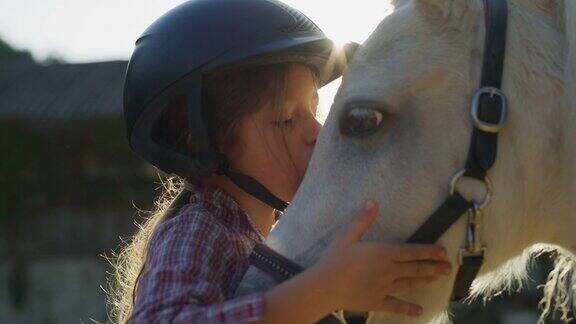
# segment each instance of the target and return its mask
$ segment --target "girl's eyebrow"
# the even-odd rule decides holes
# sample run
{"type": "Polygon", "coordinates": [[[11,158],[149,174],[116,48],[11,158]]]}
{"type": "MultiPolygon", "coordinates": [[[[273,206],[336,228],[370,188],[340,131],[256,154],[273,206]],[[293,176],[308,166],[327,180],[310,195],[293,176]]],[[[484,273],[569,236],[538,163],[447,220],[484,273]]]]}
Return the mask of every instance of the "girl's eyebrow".
{"type": "MultiPolygon", "coordinates": [[[[286,103],[293,104],[297,104],[302,101],[302,97],[297,97],[299,98],[287,98],[283,101],[286,103]]],[[[319,99],[319,95],[317,91],[314,91],[311,96],[310,99],[318,100],[319,99]]]]}

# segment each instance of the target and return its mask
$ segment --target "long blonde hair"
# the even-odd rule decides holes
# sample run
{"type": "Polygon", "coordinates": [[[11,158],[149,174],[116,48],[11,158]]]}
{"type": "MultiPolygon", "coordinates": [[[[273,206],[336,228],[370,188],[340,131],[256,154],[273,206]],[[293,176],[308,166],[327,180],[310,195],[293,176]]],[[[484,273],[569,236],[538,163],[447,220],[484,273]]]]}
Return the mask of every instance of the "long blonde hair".
{"type": "MultiPolygon", "coordinates": [[[[210,138],[220,137],[226,145],[234,145],[234,136],[240,120],[268,104],[277,110],[278,117],[282,115],[280,102],[284,101],[287,85],[287,76],[294,63],[281,63],[227,74],[208,77],[205,82],[205,101],[211,108],[207,123],[210,138]]],[[[112,256],[107,258],[114,269],[106,291],[109,320],[113,323],[121,324],[129,322],[137,293],[137,284],[146,262],[150,240],[157,227],[166,217],[183,203],[178,198],[184,196],[184,182],[182,177],[170,177],[161,182],[164,190],[155,201],[155,209],[151,212],[141,211],[149,214],[138,227],[134,236],[122,241],[118,252],[112,252],[112,256]]],[[[172,143],[173,149],[183,151],[194,150],[193,140],[189,136],[186,120],[186,110],[181,97],[176,99],[166,108],[159,121],[155,136],[165,143],[172,143]]]]}
{"type": "Polygon", "coordinates": [[[112,278],[108,283],[106,303],[109,310],[108,317],[114,323],[127,323],[131,315],[134,301],[137,291],[137,281],[144,267],[148,252],[149,242],[156,228],[166,217],[170,213],[179,207],[177,196],[183,194],[184,186],[182,179],[178,177],[170,177],[164,180],[161,177],[162,192],[155,201],[155,209],[152,211],[138,211],[140,212],[150,214],[141,224],[136,223],[137,230],[134,236],[129,240],[122,240],[119,253],[113,252],[111,257],[106,257],[113,267],[112,278]]]}

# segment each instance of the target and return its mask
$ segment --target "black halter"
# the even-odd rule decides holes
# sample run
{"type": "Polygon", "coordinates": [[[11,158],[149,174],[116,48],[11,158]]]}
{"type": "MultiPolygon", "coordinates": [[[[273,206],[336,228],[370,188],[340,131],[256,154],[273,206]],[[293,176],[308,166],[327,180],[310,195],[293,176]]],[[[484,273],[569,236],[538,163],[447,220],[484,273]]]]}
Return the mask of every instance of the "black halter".
{"type": "MultiPolygon", "coordinates": [[[[506,99],[501,89],[505,52],[507,21],[507,7],[506,0],[483,0],[486,31],[482,72],[480,88],[474,96],[471,106],[471,115],[474,127],[465,168],[456,174],[451,183],[450,195],[441,205],[406,242],[410,243],[431,244],[435,242],[463,215],[468,214],[468,224],[466,234],[467,242],[466,247],[460,250],[459,259],[460,265],[453,288],[452,299],[457,300],[467,296],[471,285],[483,262],[484,256],[484,248],[480,243],[478,230],[481,210],[488,201],[491,193],[491,184],[486,172],[495,164],[497,152],[497,139],[506,117],[506,99]],[[454,189],[460,177],[469,177],[483,181],[487,187],[486,198],[481,202],[468,201],[454,189]]],[[[250,257],[252,265],[268,274],[277,282],[283,282],[305,269],[263,244],[257,244],[250,257]]],[[[320,323],[339,323],[334,315],[328,315],[320,323]]]]}

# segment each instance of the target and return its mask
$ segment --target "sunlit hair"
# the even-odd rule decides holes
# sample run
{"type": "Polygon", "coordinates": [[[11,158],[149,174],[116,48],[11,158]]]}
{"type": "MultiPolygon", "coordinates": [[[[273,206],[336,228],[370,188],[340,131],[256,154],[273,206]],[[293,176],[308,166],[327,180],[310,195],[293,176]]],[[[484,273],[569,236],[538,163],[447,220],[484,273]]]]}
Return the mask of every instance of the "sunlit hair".
{"type": "Polygon", "coordinates": [[[161,193],[154,202],[155,210],[151,211],[138,211],[150,216],[144,216],[142,223],[136,223],[137,229],[135,235],[127,240],[123,240],[118,252],[112,252],[112,256],[107,258],[113,268],[113,271],[108,279],[108,288],[106,292],[106,301],[108,312],[108,318],[113,323],[127,323],[133,310],[133,303],[137,289],[136,282],[143,269],[144,263],[147,257],[148,248],[150,240],[156,228],[164,219],[169,210],[170,205],[173,204],[178,193],[182,191],[183,187],[183,181],[178,177],[172,177],[164,180],[161,179],[162,183],[161,193]]]}
{"type": "MultiPolygon", "coordinates": [[[[234,145],[236,131],[241,120],[255,113],[263,107],[268,106],[275,110],[275,116],[282,116],[282,102],[285,101],[289,71],[297,63],[281,63],[232,73],[212,75],[205,79],[204,104],[209,107],[205,116],[207,130],[211,139],[220,138],[225,145],[234,145]]],[[[109,279],[107,292],[108,318],[113,323],[127,323],[132,315],[134,302],[138,292],[138,279],[144,268],[151,239],[156,229],[171,211],[178,210],[186,202],[176,201],[179,194],[184,190],[184,179],[186,174],[161,180],[163,190],[156,200],[154,211],[140,211],[147,214],[141,223],[137,223],[136,233],[127,240],[123,240],[118,252],[112,252],[112,257],[106,257],[114,268],[109,279]]],[[[164,111],[153,134],[156,140],[182,152],[194,151],[195,144],[187,125],[185,98],[175,98],[164,111]]]]}

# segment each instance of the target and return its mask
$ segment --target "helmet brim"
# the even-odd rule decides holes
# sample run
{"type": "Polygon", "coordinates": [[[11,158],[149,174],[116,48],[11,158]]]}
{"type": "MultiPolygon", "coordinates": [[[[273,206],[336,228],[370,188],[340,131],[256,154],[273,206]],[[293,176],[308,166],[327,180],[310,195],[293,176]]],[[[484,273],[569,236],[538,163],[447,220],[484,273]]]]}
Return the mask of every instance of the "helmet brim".
{"type": "Polygon", "coordinates": [[[347,63],[346,55],[342,49],[334,44],[330,39],[306,36],[295,38],[279,40],[275,42],[268,42],[259,47],[252,46],[244,48],[235,48],[219,56],[212,61],[202,67],[202,74],[228,72],[260,66],[272,64],[292,62],[297,63],[303,63],[313,67],[317,74],[319,83],[319,88],[340,77],[346,67],[347,63]]]}

